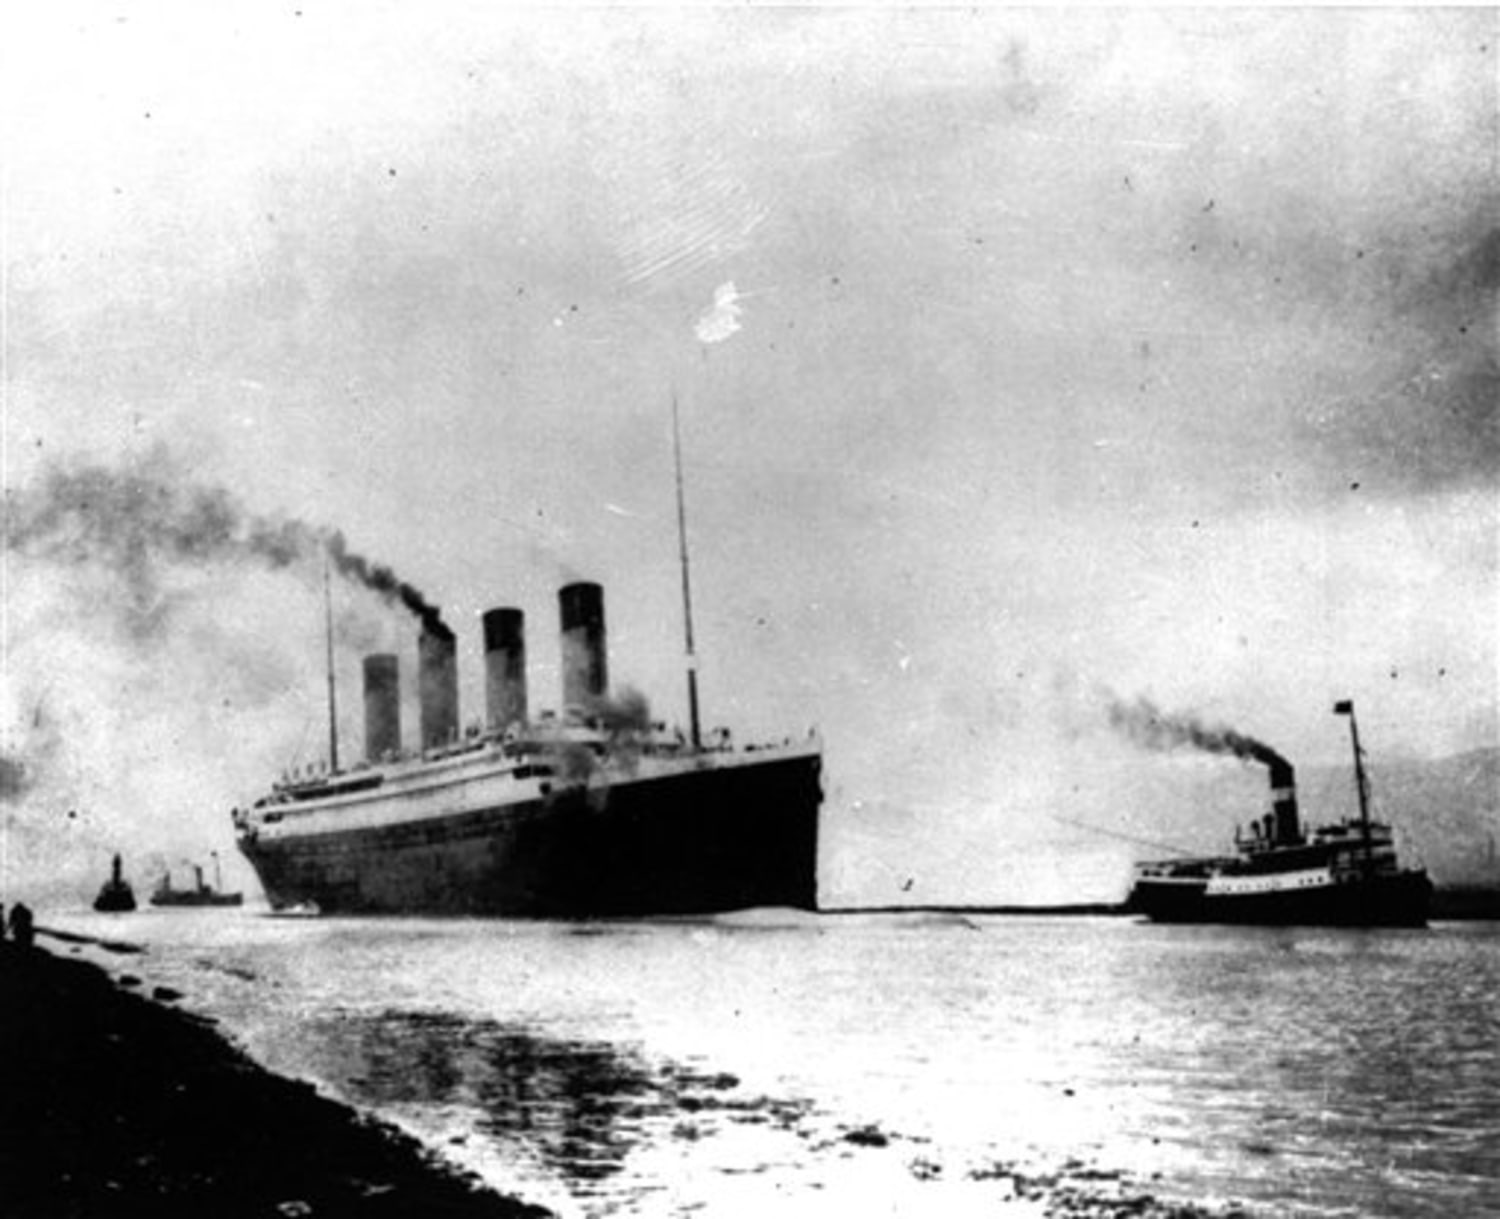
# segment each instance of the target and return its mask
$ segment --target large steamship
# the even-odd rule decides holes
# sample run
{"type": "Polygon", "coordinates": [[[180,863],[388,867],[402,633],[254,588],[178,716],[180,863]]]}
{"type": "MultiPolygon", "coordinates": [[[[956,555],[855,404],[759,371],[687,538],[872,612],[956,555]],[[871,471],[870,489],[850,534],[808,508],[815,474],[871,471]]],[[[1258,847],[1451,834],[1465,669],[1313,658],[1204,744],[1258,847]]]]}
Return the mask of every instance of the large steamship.
{"type": "Polygon", "coordinates": [[[1368,785],[1352,702],[1338,702],[1333,711],[1349,718],[1360,817],[1313,828],[1304,826],[1298,809],[1293,766],[1273,751],[1263,749],[1258,758],[1268,766],[1273,807],[1244,833],[1236,828],[1234,856],[1184,858],[1139,864],[1126,908],[1161,922],[1420,927],[1426,923],[1432,887],[1425,870],[1402,866],[1397,857],[1391,827],[1370,818],[1368,785]]]}
{"type": "Polygon", "coordinates": [[[438,913],[577,917],[704,913],[764,906],[815,908],[821,753],[817,739],[735,748],[723,732],[700,742],[695,717],[692,738],[643,719],[640,708],[609,698],[602,588],[576,582],[560,589],[564,712],[528,718],[523,612],[507,606],[483,615],[487,728],[460,736],[453,634],[430,622],[418,641],[418,680],[421,750],[402,754],[398,659],[389,653],[367,656],[363,662],[366,758],[350,768],[278,784],[249,808],[234,810],[238,845],[257,873],[273,908],[312,908],[325,913],[438,913]]]}
{"type": "Polygon", "coordinates": [[[366,759],[342,772],[337,764],[331,611],[328,620],[330,768],[326,774],[281,783],[234,817],[238,845],[254,868],[273,907],[348,913],[494,914],[559,918],[713,913],[765,906],[816,909],[821,747],[817,737],[736,748],[722,729],[705,741],[700,731],[680,444],[674,397],[673,427],[690,732],[687,736],[650,721],[640,697],[610,698],[603,595],[600,585],[580,581],[560,588],[562,713],[528,714],[524,613],[510,606],[483,614],[486,727],[460,735],[454,636],[435,614],[424,618],[418,645],[419,751],[402,753],[398,657],[383,653],[363,659],[366,759]]]}

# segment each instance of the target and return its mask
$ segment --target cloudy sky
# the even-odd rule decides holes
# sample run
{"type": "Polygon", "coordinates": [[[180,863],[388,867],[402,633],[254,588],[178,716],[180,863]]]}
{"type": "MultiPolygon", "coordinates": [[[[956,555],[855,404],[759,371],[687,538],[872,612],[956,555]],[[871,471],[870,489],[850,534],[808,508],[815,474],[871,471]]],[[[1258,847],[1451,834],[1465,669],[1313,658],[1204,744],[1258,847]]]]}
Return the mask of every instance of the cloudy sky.
{"type": "MultiPolygon", "coordinates": [[[[1057,834],[1060,816],[1099,823],[1142,773],[1183,765],[1112,739],[1102,711],[1111,698],[1146,698],[1264,738],[1298,762],[1343,757],[1334,698],[1353,697],[1372,752],[1437,757],[1495,744],[1500,235],[1494,10],[532,10],[289,1],[233,7],[83,5],[58,15],[8,14],[3,34],[4,476],[13,520],[5,557],[5,772],[14,842],[44,843],[59,868],[112,842],[229,850],[225,810],[282,766],[322,753],[316,567],[234,564],[161,542],[101,487],[219,495],[226,512],[342,529],[350,546],[419,588],[460,633],[466,715],[480,711],[477,613],[507,603],[527,611],[534,705],[556,704],[556,585],[583,576],[606,586],[613,679],[640,687],[663,718],[684,716],[672,466],[672,399],[681,412],[706,717],[748,738],[821,729],[828,749],[824,897],[882,900],[916,867],[930,898],[1057,896],[1037,876],[1109,877],[1119,859],[1057,834]],[[47,515],[48,496],[82,486],[102,521],[47,515]]],[[[355,740],[360,651],[413,645],[409,619],[348,587],[339,592],[346,735],[355,740]]]]}

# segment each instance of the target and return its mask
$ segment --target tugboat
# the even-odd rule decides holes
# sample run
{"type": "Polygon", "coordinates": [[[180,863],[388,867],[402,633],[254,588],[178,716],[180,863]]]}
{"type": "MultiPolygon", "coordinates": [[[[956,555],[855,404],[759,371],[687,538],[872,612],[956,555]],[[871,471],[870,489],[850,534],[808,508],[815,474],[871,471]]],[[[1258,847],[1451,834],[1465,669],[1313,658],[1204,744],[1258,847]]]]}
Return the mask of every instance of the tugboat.
{"type": "Polygon", "coordinates": [[[194,865],[195,887],[190,889],[176,889],[172,887],[170,871],[164,872],[150,899],[152,906],[166,907],[241,906],[243,898],[240,892],[229,893],[223,892],[217,852],[213,852],[216,880],[212,887],[205,884],[202,866],[194,865]]]}
{"type": "Polygon", "coordinates": [[[1424,869],[1401,866],[1397,858],[1391,826],[1370,819],[1368,782],[1352,701],[1339,701],[1333,713],[1349,717],[1359,817],[1305,831],[1299,817],[1292,765],[1267,750],[1273,809],[1242,834],[1236,829],[1234,856],[1177,859],[1139,864],[1125,908],[1158,922],[1293,925],[1425,927],[1433,887],[1424,869]]]}
{"type": "Polygon", "coordinates": [[[95,911],[110,913],[134,911],[137,907],[136,899],[132,887],[123,879],[121,855],[117,854],[113,857],[112,876],[101,888],[93,904],[95,911]]]}

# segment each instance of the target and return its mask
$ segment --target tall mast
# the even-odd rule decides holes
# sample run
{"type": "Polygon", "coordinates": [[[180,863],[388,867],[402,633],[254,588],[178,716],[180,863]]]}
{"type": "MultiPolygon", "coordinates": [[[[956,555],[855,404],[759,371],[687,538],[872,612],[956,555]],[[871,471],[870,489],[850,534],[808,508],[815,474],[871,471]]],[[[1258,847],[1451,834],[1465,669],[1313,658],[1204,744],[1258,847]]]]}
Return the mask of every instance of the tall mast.
{"type": "Polygon", "coordinates": [[[1335,704],[1334,713],[1347,715],[1349,719],[1361,828],[1364,847],[1366,868],[1370,869],[1373,859],[1369,810],[1368,780],[1363,763],[1363,757],[1352,700],[1345,700],[1335,704]]]}
{"type": "Polygon", "coordinates": [[[701,747],[701,739],[695,653],[692,619],[689,558],[687,543],[678,400],[674,389],[672,400],[675,470],[681,577],[683,601],[691,743],[695,751],[701,747]]]}
{"type": "Polygon", "coordinates": [[[338,773],[338,757],[337,712],[334,666],[333,622],[331,604],[331,582],[329,560],[324,557],[326,667],[329,721],[329,743],[330,773],[338,773]]]}

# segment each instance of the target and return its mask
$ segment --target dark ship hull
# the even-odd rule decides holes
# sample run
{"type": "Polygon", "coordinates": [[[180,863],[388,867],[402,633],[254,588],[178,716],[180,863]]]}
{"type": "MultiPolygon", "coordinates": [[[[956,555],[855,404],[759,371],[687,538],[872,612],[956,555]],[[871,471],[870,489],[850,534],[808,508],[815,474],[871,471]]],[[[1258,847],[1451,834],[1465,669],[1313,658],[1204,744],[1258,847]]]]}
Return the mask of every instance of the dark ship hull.
{"type": "Polygon", "coordinates": [[[135,911],[137,907],[135,895],[131,886],[123,877],[121,856],[117,855],[113,858],[111,878],[102,885],[93,903],[93,908],[96,912],[107,913],[123,913],[135,911]]]}
{"type": "Polygon", "coordinates": [[[237,907],[243,904],[243,895],[239,893],[223,893],[212,891],[203,892],[188,890],[158,890],[151,895],[150,902],[153,907],[237,907]]]}
{"type": "Polygon", "coordinates": [[[1159,922],[1360,927],[1421,927],[1426,925],[1433,887],[1424,872],[1407,871],[1382,876],[1296,885],[1256,892],[1209,892],[1209,881],[1139,879],[1127,903],[1127,910],[1159,922]]]}
{"type": "Polygon", "coordinates": [[[321,913],[495,915],[569,918],[713,913],[765,905],[815,909],[821,759],[815,750],[765,750],[741,754],[694,754],[660,766],[649,776],[558,785],[475,808],[443,812],[441,805],[487,776],[453,777],[451,797],[439,796],[437,810],[418,814],[420,795],[385,794],[349,804],[349,827],[287,833],[284,820],[239,839],[274,908],[316,907],[321,913]],[[410,818],[399,812],[403,798],[414,806],[410,818]]]}
{"type": "Polygon", "coordinates": [[[93,905],[94,911],[104,913],[121,913],[136,911],[137,905],[133,892],[128,886],[120,887],[106,884],[97,895],[93,905]]]}
{"type": "Polygon", "coordinates": [[[172,886],[170,872],[164,874],[150,897],[151,906],[170,908],[235,907],[242,905],[242,893],[225,893],[218,877],[217,856],[215,851],[215,882],[212,886],[205,882],[203,868],[194,865],[196,882],[192,888],[178,889],[172,886]]]}

